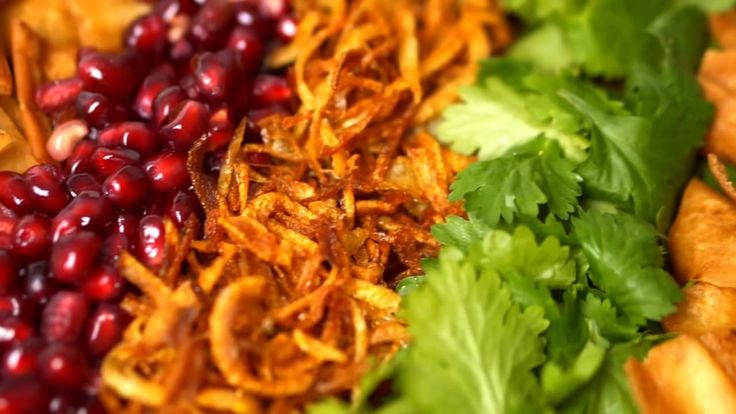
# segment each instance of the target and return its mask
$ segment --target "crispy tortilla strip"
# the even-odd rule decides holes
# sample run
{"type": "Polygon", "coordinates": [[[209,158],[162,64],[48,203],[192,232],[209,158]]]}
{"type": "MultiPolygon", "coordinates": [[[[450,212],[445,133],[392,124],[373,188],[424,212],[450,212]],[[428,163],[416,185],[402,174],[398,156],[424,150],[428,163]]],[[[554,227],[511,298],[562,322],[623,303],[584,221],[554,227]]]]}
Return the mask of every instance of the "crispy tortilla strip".
{"type": "Polygon", "coordinates": [[[699,280],[723,287],[736,287],[736,207],[727,199],[697,179],[693,179],[686,188],[678,215],[669,233],[669,244],[675,275],[679,281],[699,280]]]}
{"type": "Polygon", "coordinates": [[[736,289],[715,286],[705,282],[701,282],[683,289],[684,299],[679,304],[676,312],[664,319],[663,324],[667,331],[697,335],[713,331],[736,328],[736,289]]]}
{"type": "Polygon", "coordinates": [[[736,412],[736,385],[706,346],[697,339],[689,335],[683,335],[652,348],[642,365],[653,382],[647,382],[633,362],[627,362],[627,372],[638,401],[643,400],[641,406],[645,414],[656,413],[723,414],[736,412]],[[655,401],[648,402],[652,383],[656,385],[657,390],[667,396],[668,410],[664,410],[662,399],[655,397],[655,401]],[[638,396],[645,395],[644,399],[638,396]]]}
{"type": "Polygon", "coordinates": [[[719,45],[724,49],[731,49],[736,48],[736,11],[730,11],[730,12],[719,14],[714,14],[709,16],[709,23],[711,32],[719,45]]]}
{"type": "Polygon", "coordinates": [[[736,162],[736,50],[729,50],[721,51],[708,49],[703,58],[699,75],[699,81],[707,99],[715,105],[716,109],[714,121],[706,141],[706,151],[728,159],[732,162],[736,162]]]}
{"type": "Polygon", "coordinates": [[[85,46],[93,47],[105,51],[118,51],[122,49],[121,35],[135,18],[151,11],[151,5],[138,0],[119,0],[115,1],[85,0],[71,0],[68,4],[69,9],[78,28],[80,43],[85,46]]]}

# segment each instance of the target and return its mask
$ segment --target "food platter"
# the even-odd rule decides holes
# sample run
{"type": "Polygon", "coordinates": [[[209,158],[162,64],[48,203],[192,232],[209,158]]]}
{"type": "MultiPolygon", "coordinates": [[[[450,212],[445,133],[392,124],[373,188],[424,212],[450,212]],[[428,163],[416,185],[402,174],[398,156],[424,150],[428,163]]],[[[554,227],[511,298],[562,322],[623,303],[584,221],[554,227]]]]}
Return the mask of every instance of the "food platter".
{"type": "Polygon", "coordinates": [[[0,0],[0,21],[4,42],[0,59],[0,413],[308,413],[312,414],[507,413],[730,413],[736,409],[736,263],[734,259],[736,219],[736,138],[732,112],[736,99],[736,3],[731,0],[587,0],[583,1],[481,0],[0,0]]]}

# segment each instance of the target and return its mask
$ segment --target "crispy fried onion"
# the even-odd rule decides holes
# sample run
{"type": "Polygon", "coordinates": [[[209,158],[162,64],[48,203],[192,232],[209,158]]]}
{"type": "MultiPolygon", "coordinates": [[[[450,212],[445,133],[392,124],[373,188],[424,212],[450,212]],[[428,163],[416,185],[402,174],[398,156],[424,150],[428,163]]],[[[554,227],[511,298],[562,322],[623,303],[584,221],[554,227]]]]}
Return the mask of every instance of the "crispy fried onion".
{"type": "Polygon", "coordinates": [[[325,396],[356,394],[358,381],[371,359],[386,360],[409,341],[406,328],[396,315],[401,299],[391,288],[405,276],[421,273],[420,260],[437,253],[438,246],[428,229],[449,214],[462,214],[461,206],[447,202],[448,187],[455,175],[472,160],[443,149],[426,130],[426,123],[455,98],[458,85],[472,81],[477,60],[507,45],[510,33],[496,4],[486,0],[326,0],[315,4],[305,0],[293,4],[301,19],[294,43],[272,54],[267,63],[272,66],[292,65],[291,74],[299,101],[294,115],[271,115],[256,122],[242,122],[226,152],[218,178],[203,171],[208,146],[202,138],[190,151],[188,165],[194,188],[205,212],[203,238],[192,239],[196,223],[189,223],[180,236],[168,223],[165,267],[156,275],[127,253],[120,260],[121,272],[143,295],[128,295],[122,305],[135,316],[122,341],[105,359],[102,367],[103,401],[111,412],[177,412],[292,413],[325,396]],[[259,133],[261,140],[243,139],[259,133]]]}

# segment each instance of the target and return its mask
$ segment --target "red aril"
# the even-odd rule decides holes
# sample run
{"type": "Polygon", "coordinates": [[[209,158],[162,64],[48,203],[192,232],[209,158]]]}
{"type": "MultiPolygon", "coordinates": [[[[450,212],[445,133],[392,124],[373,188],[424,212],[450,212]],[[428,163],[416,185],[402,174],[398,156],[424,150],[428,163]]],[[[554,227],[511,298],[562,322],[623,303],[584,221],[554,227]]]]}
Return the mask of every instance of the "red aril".
{"type": "Polygon", "coordinates": [[[53,295],[43,310],[41,324],[41,335],[47,341],[53,343],[58,342],[73,343],[79,338],[87,318],[88,310],[88,304],[85,296],[78,292],[72,291],[59,291],[53,295]]]}
{"type": "Polygon", "coordinates": [[[147,266],[155,271],[159,269],[163,263],[165,248],[165,234],[163,220],[161,216],[157,215],[147,215],[140,220],[138,231],[137,256],[147,266]]]}
{"type": "MultiPolygon", "coordinates": [[[[17,218],[14,217],[0,216],[0,249],[11,250],[13,245],[13,239],[15,227],[17,223],[17,218]]],[[[0,208],[4,208],[1,203],[0,208]]]]}
{"type": "Polygon", "coordinates": [[[37,259],[47,256],[51,238],[49,221],[44,217],[37,215],[26,215],[20,219],[15,228],[13,240],[13,253],[18,255],[26,259],[37,259]]]}
{"type": "Polygon", "coordinates": [[[0,292],[6,292],[9,288],[16,280],[18,273],[18,261],[6,250],[0,250],[0,292]]]}
{"type": "Polygon", "coordinates": [[[183,188],[188,185],[189,181],[188,173],[186,167],[187,158],[185,154],[169,152],[164,152],[148,160],[143,167],[154,189],[160,192],[165,192],[177,190],[183,188]]]}
{"type": "Polygon", "coordinates": [[[0,192],[0,203],[12,210],[16,213],[21,215],[33,212],[36,208],[33,196],[29,185],[26,179],[21,175],[17,173],[9,171],[0,171],[0,188],[3,188],[0,192]]]}
{"type": "Polygon", "coordinates": [[[10,316],[19,318],[22,320],[32,323],[37,315],[37,309],[34,303],[20,292],[16,292],[5,296],[0,296],[0,314],[2,317],[6,317],[10,316]]]}
{"type": "Polygon", "coordinates": [[[179,191],[168,196],[164,206],[164,212],[178,227],[182,227],[191,215],[196,211],[198,207],[196,197],[188,191],[179,191]]]}
{"type": "MultiPolygon", "coordinates": [[[[115,268],[106,264],[98,266],[90,275],[88,279],[83,283],[82,288],[85,295],[89,300],[97,302],[113,301],[118,299],[122,294],[125,285],[125,281],[115,268]]],[[[115,235],[122,236],[120,233],[115,235]]]]}
{"type": "Polygon", "coordinates": [[[90,52],[81,56],[78,66],[78,76],[82,81],[84,86],[84,90],[100,93],[114,99],[123,99],[127,98],[138,81],[137,66],[135,61],[128,55],[120,55],[97,52],[90,52]]]}
{"type": "Polygon", "coordinates": [[[27,298],[39,305],[45,305],[53,294],[59,290],[59,285],[51,277],[48,270],[48,264],[44,261],[40,261],[29,264],[26,270],[25,287],[25,294],[27,298]]]}
{"type": "Polygon", "coordinates": [[[127,115],[127,111],[122,107],[112,102],[105,96],[101,94],[86,91],[79,94],[76,103],[77,114],[82,118],[90,125],[97,128],[102,128],[106,126],[111,122],[119,122],[124,120],[127,115]]]}
{"type": "Polygon", "coordinates": [[[264,50],[261,38],[256,31],[248,27],[238,26],[232,31],[228,40],[227,47],[236,51],[241,65],[248,74],[254,73],[261,67],[262,63],[264,50]]]}
{"type": "Polygon", "coordinates": [[[162,16],[154,14],[142,16],[135,20],[128,29],[125,35],[126,44],[129,48],[149,57],[157,57],[163,54],[166,48],[167,42],[167,27],[162,16]]]}
{"type": "Polygon", "coordinates": [[[288,0],[258,0],[258,4],[261,14],[269,18],[277,18],[282,17],[287,15],[288,11],[288,0]]]}
{"type": "Polygon", "coordinates": [[[106,179],[102,186],[103,194],[111,201],[121,207],[126,208],[132,208],[139,204],[147,195],[150,185],[146,174],[138,167],[128,165],[121,168],[106,179]]]}
{"type": "Polygon", "coordinates": [[[147,76],[139,89],[133,104],[136,112],[142,119],[149,120],[153,117],[153,103],[155,99],[163,90],[172,85],[172,81],[167,75],[154,74],[147,76]]]}
{"type": "Polygon", "coordinates": [[[34,334],[33,326],[17,317],[5,317],[0,320],[0,349],[5,350],[13,343],[20,342],[29,338],[34,334]]]}
{"type": "Polygon", "coordinates": [[[50,398],[50,393],[42,383],[32,376],[27,378],[12,379],[0,382],[0,414],[27,414],[44,413],[49,402],[50,398]]]}
{"type": "Polygon", "coordinates": [[[52,222],[52,241],[56,242],[61,236],[67,235],[81,230],[88,229],[94,231],[101,231],[106,229],[112,218],[112,204],[98,193],[89,191],[84,191],[76,197],[56,216],[52,222]]]}
{"type": "Polygon", "coordinates": [[[207,129],[207,123],[209,116],[208,111],[205,105],[199,102],[191,100],[187,100],[178,105],[169,116],[169,121],[161,127],[160,132],[161,136],[177,151],[185,152],[189,150],[193,143],[203,135],[207,129]]]}
{"type": "Polygon", "coordinates": [[[66,186],[69,193],[72,197],[76,197],[81,193],[85,191],[90,191],[102,194],[101,185],[97,179],[93,175],[86,173],[81,173],[79,174],[74,174],[68,177],[66,181],[66,186]]]}
{"type": "Polygon", "coordinates": [[[27,183],[35,202],[34,204],[39,211],[52,215],[57,213],[68,204],[69,198],[62,184],[66,178],[66,174],[59,167],[49,164],[41,164],[29,168],[24,174],[27,183]]]}
{"type": "Polygon", "coordinates": [[[160,126],[172,111],[174,107],[178,105],[186,99],[186,95],[180,86],[171,86],[163,90],[155,99],[153,105],[153,120],[156,126],[160,126]]]}
{"type": "Polygon", "coordinates": [[[140,161],[140,154],[134,150],[123,148],[98,147],[91,156],[91,162],[96,172],[105,177],[110,176],[125,166],[134,165],[140,161]]]}
{"type": "Polygon", "coordinates": [[[139,221],[137,215],[127,214],[121,214],[114,219],[112,231],[116,233],[124,235],[130,239],[134,239],[136,235],[139,221]]]}
{"type": "Polygon", "coordinates": [[[39,354],[44,348],[42,341],[37,338],[30,338],[24,341],[14,344],[5,353],[0,361],[2,365],[2,372],[4,376],[17,378],[27,376],[36,372],[38,365],[39,354]]]}
{"type": "Polygon", "coordinates": [[[263,75],[256,77],[253,86],[253,95],[258,103],[264,105],[288,102],[292,96],[292,92],[286,80],[283,78],[271,75],[263,75]]]}
{"type": "Polygon", "coordinates": [[[88,376],[89,366],[87,359],[81,349],[73,345],[60,343],[50,345],[39,355],[39,366],[42,377],[49,385],[60,387],[67,389],[77,389],[84,383],[88,376]]]}
{"type": "Polygon", "coordinates": [[[93,171],[92,165],[90,161],[90,158],[97,146],[96,142],[88,139],[80,141],[76,146],[69,157],[66,162],[66,171],[70,174],[89,172],[93,171]]]}
{"type": "Polygon", "coordinates": [[[230,29],[235,21],[235,10],[231,3],[227,0],[210,0],[202,6],[192,20],[189,32],[189,38],[196,44],[203,49],[208,50],[213,50],[222,46],[230,29]]]}
{"type": "Polygon", "coordinates": [[[95,262],[101,245],[101,241],[97,235],[88,231],[81,231],[79,232],[61,237],[53,246],[51,254],[50,265],[51,273],[56,280],[67,283],[78,284],[84,280],[95,262]]]}
{"type": "Polygon", "coordinates": [[[93,355],[97,357],[102,357],[119,341],[126,326],[129,320],[127,313],[117,305],[107,304],[101,304],[90,317],[87,326],[84,339],[87,350],[93,355]]]}
{"type": "Polygon", "coordinates": [[[184,38],[178,40],[172,44],[170,50],[169,55],[171,59],[176,62],[185,63],[189,61],[194,53],[194,47],[191,42],[184,38]]]}
{"type": "Polygon", "coordinates": [[[77,77],[73,77],[67,79],[59,80],[48,83],[38,88],[35,98],[36,104],[39,108],[47,112],[58,111],[75,102],[77,98],[82,91],[83,85],[81,80],[77,77]]]}
{"type": "Polygon", "coordinates": [[[163,0],[156,3],[154,12],[162,17],[164,21],[169,22],[175,17],[179,15],[186,15],[191,16],[195,14],[199,8],[198,4],[193,0],[163,0]]]}
{"type": "Polygon", "coordinates": [[[141,122],[119,122],[111,125],[100,132],[98,139],[98,144],[102,146],[112,147],[113,146],[120,146],[132,149],[144,156],[152,154],[158,148],[158,142],[153,131],[145,124],[141,122]]]}
{"type": "Polygon", "coordinates": [[[234,56],[226,50],[215,53],[209,52],[204,52],[198,55],[194,59],[194,77],[199,95],[203,100],[210,102],[219,102],[225,100],[229,93],[231,93],[234,80],[237,75],[234,56]]]}
{"type": "Polygon", "coordinates": [[[287,43],[291,42],[296,34],[297,30],[297,24],[295,20],[292,16],[287,15],[280,18],[277,23],[276,28],[276,34],[282,41],[287,43]]]}
{"type": "Polygon", "coordinates": [[[132,245],[128,238],[124,234],[112,233],[103,242],[100,252],[100,258],[103,263],[117,263],[124,250],[132,251],[132,245]]]}

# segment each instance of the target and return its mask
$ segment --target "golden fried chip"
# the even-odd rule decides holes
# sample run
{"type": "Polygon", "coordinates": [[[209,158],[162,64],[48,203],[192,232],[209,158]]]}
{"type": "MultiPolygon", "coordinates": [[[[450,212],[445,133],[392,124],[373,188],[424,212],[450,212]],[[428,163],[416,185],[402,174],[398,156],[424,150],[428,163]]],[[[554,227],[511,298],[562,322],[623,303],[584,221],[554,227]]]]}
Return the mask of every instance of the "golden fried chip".
{"type": "Polygon", "coordinates": [[[731,163],[736,161],[736,50],[729,50],[721,51],[708,49],[703,58],[699,75],[699,81],[707,99],[715,105],[716,109],[715,117],[706,141],[706,151],[728,159],[731,163]]]}
{"type": "Polygon", "coordinates": [[[672,407],[665,393],[660,391],[645,366],[634,358],[630,358],[625,364],[624,367],[631,389],[634,398],[642,414],[686,414],[677,407],[672,407]]]}
{"type": "Polygon", "coordinates": [[[645,411],[645,413],[675,413],[700,414],[731,413],[736,412],[736,385],[709,350],[696,338],[689,335],[680,335],[653,348],[643,363],[644,368],[653,382],[641,381],[641,372],[635,368],[635,363],[627,362],[627,370],[638,401],[643,400],[642,409],[648,408],[646,391],[653,383],[659,392],[667,396],[668,410],[661,411],[661,399],[657,399],[652,411],[645,411]],[[645,398],[638,398],[643,393],[645,398]]]}
{"type": "Polygon", "coordinates": [[[0,169],[19,172],[23,172],[37,162],[31,154],[30,148],[14,122],[6,112],[0,109],[0,169]]]}
{"type": "Polygon", "coordinates": [[[720,287],[736,287],[736,205],[697,179],[693,179],[686,188],[678,214],[670,230],[669,245],[675,276],[682,282],[693,280],[704,281],[720,287]]]}
{"type": "Polygon", "coordinates": [[[736,11],[732,11],[720,14],[714,14],[709,16],[709,23],[712,34],[720,46],[725,49],[731,49],[736,48],[736,11]]]}
{"type": "Polygon", "coordinates": [[[663,325],[667,331],[696,335],[719,330],[736,328],[736,289],[716,286],[705,282],[700,282],[683,289],[684,298],[678,305],[677,311],[663,319],[663,325]]]}
{"type": "Polygon", "coordinates": [[[121,36],[132,21],[136,18],[150,12],[151,8],[150,4],[137,0],[121,0],[111,1],[89,0],[67,0],[69,9],[78,30],[81,45],[95,48],[106,51],[117,51],[122,49],[123,44],[121,36]]]}

